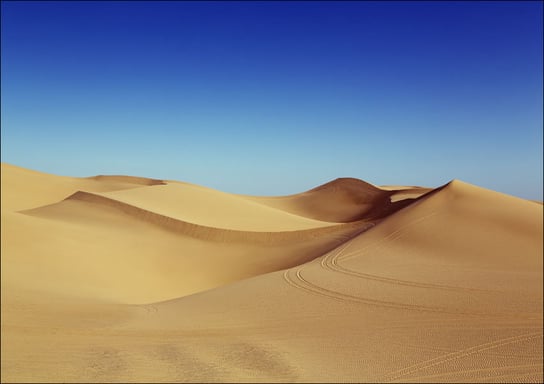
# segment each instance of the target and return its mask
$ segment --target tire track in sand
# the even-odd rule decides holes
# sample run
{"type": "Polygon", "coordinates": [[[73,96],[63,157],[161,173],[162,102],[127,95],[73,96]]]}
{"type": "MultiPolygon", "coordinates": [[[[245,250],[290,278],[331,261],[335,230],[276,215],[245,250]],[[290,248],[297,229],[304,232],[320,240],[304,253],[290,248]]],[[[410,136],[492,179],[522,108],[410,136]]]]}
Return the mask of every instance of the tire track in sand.
{"type": "Polygon", "coordinates": [[[416,377],[411,377],[405,380],[418,383],[423,379],[434,379],[446,376],[465,374],[472,374],[480,372],[485,373],[485,372],[496,373],[493,375],[477,378],[471,378],[469,382],[481,382],[481,380],[492,380],[503,377],[513,377],[518,378],[530,375],[538,374],[538,372],[520,373],[502,373],[498,374],[500,371],[509,370],[537,368],[541,368],[542,364],[523,364],[517,365],[475,369],[471,369],[456,371],[452,371],[416,377]]]}
{"type": "MultiPolygon", "coordinates": [[[[377,250],[382,248],[389,241],[396,240],[402,238],[406,229],[424,221],[429,218],[441,214],[440,210],[417,219],[405,225],[377,241],[363,248],[347,254],[345,252],[354,242],[348,241],[345,245],[330,252],[321,259],[321,265],[325,268],[337,272],[370,280],[379,281],[385,283],[423,288],[439,289],[444,290],[468,292],[491,292],[493,291],[483,289],[454,286],[439,284],[425,283],[399,279],[365,273],[360,271],[348,268],[339,264],[340,260],[346,260],[363,256],[365,252],[371,249],[377,250]]],[[[376,224],[372,223],[372,227],[376,224]]]]}
{"type": "Polygon", "coordinates": [[[360,296],[349,295],[336,291],[328,289],[310,282],[302,276],[303,266],[285,270],[282,276],[285,281],[294,288],[302,290],[309,293],[337,300],[343,302],[352,302],[380,307],[409,310],[414,311],[453,314],[460,314],[470,316],[492,316],[487,313],[466,312],[449,310],[445,308],[425,306],[414,304],[407,304],[373,299],[360,296]]]}
{"type": "Polygon", "coordinates": [[[491,342],[483,343],[454,352],[420,362],[398,370],[382,377],[379,381],[394,381],[419,371],[452,361],[461,359],[471,355],[513,343],[530,340],[543,337],[542,331],[524,334],[517,336],[499,339],[491,342]]]}
{"type": "MultiPolygon", "coordinates": [[[[429,312],[453,314],[483,317],[496,317],[497,314],[492,314],[485,312],[472,312],[453,310],[447,308],[394,302],[379,300],[358,296],[351,295],[328,289],[309,281],[303,277],[302,272],[307,264],[303,264],[293,268],[285,270],[282,276],[285,281],[293,287],[304,291],[310,293],[330,298],[343,302],[355,302],[368,305],[424,312],[429,312]]],[[[451,289],[464,291],[471,290],[470,288],[446,286],[441,285],[421,283],[377,276],[368,274],[362,274],[365,276],[359,276],[360,272],[356,271],[358,277],[364,278],[396,284],[430,288],[451,289]]],[[[363,232],[375,226],[374,222],[370,226],[354,235],[348,240],[324,256],[321,260],[321,265],[324,269],[335,272],[343,273],[333,268],[329,268],[330,264],[330,258],[335,257],[337,260],[352,244],[354,239],[363,232]],[[328,258],[329,261],[322,261],[328,258]]],[[[405,225],[369,246],[364,249],[367,249],[376,244],[382,243],[396,236],[400,237],[405,229],[443,212],[435,211],[432,213],[419,218],[405,225]]],[[[359,252],[352,256],[350,257],[359,256],[359,252]]]]}
{"type": "MultiPolygon", "coordinates": [[[[490,293],[494,291],[484,289],[472,288],[420,282],[393,278],[360,272],[360,271],[348,268],[340,264],[339,261],[343,253],[352,245],[351,241],[349,244],[336,252],[331,252],[329,253],[321,259],[321,265],[322,267],[331,271],[341,273],[352,276],[359,277],[364,279],[378,281],[384,283],[422,288],[427,288],[452,291],[471,292],[485,292],[490,293]]],[[[364,252],[369,250],[370,248],[379,249],[371,245],[365,248],[356,251],[349,255],[364,257],[364,252]]]]}

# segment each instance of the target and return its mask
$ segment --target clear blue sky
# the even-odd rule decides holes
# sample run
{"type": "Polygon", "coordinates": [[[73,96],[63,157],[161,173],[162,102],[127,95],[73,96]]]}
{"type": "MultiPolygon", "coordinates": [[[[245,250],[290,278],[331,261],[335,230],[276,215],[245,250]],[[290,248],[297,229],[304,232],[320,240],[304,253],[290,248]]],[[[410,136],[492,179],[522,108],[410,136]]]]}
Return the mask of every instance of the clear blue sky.
{"type": "Polygon", "coordinates": [[[126,174],[187,181],[230,192],[275,195],[300,192],[338,177],[357,177],[372,183],[438,186],[454,178],[521,197],[542,199],[543,143],[543,6],[541,2],[194,2],[46,2],[2,1],[2,161],[61,175],[126,174]]]}

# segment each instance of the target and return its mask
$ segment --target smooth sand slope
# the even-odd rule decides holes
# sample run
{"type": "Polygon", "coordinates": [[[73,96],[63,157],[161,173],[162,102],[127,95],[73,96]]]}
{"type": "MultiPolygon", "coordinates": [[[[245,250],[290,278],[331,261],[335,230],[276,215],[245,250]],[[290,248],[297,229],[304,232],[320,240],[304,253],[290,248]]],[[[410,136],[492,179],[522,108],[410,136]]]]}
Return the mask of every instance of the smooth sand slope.
{"type": "Polygon", "coordinates": [[[121,176],[82,178],[59,177],[2,164],[2,301],[1,378],[3,382],[219,382],[515,382],[542,382],[543,292],[543,205],[455,181],[436,189],[417,187],[377,187],[356,179],[338,179],[301,194],[270,198],[227,194],[187,183],[121,176]]]}

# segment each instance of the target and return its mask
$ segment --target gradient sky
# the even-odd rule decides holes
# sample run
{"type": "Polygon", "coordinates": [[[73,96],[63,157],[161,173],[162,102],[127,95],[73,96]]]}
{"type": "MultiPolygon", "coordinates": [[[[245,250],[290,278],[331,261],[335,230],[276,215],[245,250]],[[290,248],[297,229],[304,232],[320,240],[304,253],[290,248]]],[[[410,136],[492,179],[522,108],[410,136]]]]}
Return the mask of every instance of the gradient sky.
{"type": "Polygon", "coordinates": [[[222,2],[48,2],[2,1],[2,50],[1,161],[46,172],[65,175],[124,174],[182,180],[230,192],[263,195],[279,195],[301,192],[338,177],[356,177],[375,184],[440,186],[453,178],[525,198],[542,199],[543,177],[543,4],[539,2],[222,2]]]}

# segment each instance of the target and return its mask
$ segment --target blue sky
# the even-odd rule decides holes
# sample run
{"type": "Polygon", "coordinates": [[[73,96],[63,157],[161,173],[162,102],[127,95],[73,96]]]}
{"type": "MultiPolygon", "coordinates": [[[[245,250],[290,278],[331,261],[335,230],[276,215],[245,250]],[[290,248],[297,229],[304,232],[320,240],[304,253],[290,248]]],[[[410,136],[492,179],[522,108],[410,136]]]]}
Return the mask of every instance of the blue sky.
{"type": "Polygon", "coordinates": [[[438,186],[454,178],[525,198],[542,199],[543,104],[542,2],[193,2],[58,2],[2,1],[2,161],[42,171],[64,175],[125,174],[181,180],[236,193],[275,195],[297,193],[338,177],[356,177],[375,184],[438,186]]]}

